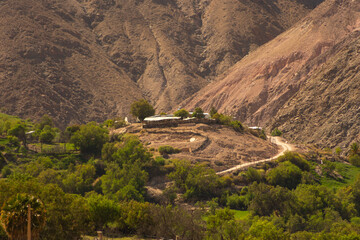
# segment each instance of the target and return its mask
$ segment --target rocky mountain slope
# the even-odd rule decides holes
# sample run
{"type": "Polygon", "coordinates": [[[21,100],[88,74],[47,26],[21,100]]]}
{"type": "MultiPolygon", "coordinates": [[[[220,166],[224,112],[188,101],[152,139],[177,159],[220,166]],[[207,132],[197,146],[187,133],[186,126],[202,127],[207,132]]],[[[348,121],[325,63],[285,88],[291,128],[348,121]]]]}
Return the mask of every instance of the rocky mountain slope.
{"type": "Polygon", "coordinates": [[[216,107],[221,111],[230,114],[251,125],[261,125],[270,128],[278,126],[284,130],[285,135],[297,140],[305,142],[320,143],[324,146],[333,147],[337,145],[345,147],[355,140],[360,140],[359,131],[360,122],[359,113],[360,102],[359,58],[358,42],[360,27],[360,2],[345,0],[327,0],[313,11],[312,13],[289,30],[245,57],[233,67],[224,78],[207,86],[183,103],[190,109],[197,105],[209,109],[211,105],[216,107]]]}
{"type": "Polygon", "coordinates": [[[90,0],[2,0],[0,4],[0,97],[2,111],[24,117],[38,117],[45,113],[51,114],[59,125],[92,120],[100,121],[118,115],[127,116],[130,103],[135,100],[144,97],[150,100],[159,111],[167,111],[177,106],[180,102],[199,90],[247,54],[287,29],[304,16],[322,0],[280,0],[276,1],[264,0],[249,1],[245,0],[90,0]]]}
{"type": "Polygon", "coordinates": [[[87,27],[82,19],[86,15],[81,15],[82,6],[75,2],[67,1],[0,1],[0,100],[2,108],[8,113],[28,117],[37,117],[45,113],[50,114],[59,125],[82,120],[99,120],[105,115],[113,115],[126,110],[131,102],[142,97],[141,92],[138,87],[130,78],[125,71],[112,62],[99,44],[91,29],[87,27]]]}

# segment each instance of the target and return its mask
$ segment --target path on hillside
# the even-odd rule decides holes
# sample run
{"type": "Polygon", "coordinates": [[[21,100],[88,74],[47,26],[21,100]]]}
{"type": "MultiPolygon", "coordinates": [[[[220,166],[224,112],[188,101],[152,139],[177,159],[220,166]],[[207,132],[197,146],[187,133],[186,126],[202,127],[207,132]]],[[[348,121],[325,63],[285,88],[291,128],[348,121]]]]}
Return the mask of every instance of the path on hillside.
{"type": "Polygon", "coordinates": [[[271,142],[276,144],[282,148],[282,151],[275,156],[274,156],[270,158],[260,160],[252,162],[243,163],[231,168],[215,173],[218,175],[222,175],[228,173],[247,167],[259,164],[260,163],[262,163],[272,161],[283,155],[286,151],[291,151],[293,150],[293,146],[287,143],[287,141],[284,142],[284,139],[283,139],[279,137],[274,137],[268,136],[268,138],[271,142]]]}

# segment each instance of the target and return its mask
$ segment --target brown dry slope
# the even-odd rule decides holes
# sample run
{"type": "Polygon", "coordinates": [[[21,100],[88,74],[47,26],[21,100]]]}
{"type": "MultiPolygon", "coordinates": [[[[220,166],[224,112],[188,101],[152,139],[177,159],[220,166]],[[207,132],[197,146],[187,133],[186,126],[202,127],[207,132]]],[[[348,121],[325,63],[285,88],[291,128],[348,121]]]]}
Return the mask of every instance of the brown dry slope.
{"type": "Polygon", "coordinates": [[[126,69],[130,77],[138,84],[145,94],[159,111],[167,111],[177,106],[182,100],[196,92],[207,84],[209,80],[222,73],[253,49],[265,43],[295,23],[321,1],[259,0],[255,1],[241,0],[184,0],[180,1],[150,0],[120,0],[116,1],[95,0],[91,1],[84,1],[91,26],[114,63],[126,69]]]}
{"type": "Polygon", "coordinates": [[[0,97],[1,107],[5,108],[7,112],[26,117],[37,117],[42,114],[48,113],[55,118],[58,124],[65,124],[72,121],[95,120],[102,120],[104,115],[114,115],[127,109],[125,106],[141,96],[140,90],[131,80],[124,71],[109,60],[100,46],[96,43],[96,39],[91,31],[87,29],[85,23],[81,20],[84,15],[81,6],[74,1],[28,1],[13,0],[0,2],[0,87],[0,97]]]}
{"type": "Polygon", "coordinates": [[[214,106],[227,113],[235,116],[249,124],[266,125],[271,128],[279,125],[284,128],[286,134],[294,139],[306,142],[315,142],[332,147],[336,145],[346,146],[358,137],[360,119],[358,114],[360,103],[357,42],[360,23],[360,1],[327,0],[317,8],[308,16],[292,28],[247,56],[234,66],[224,79],[209,85],[184,103],[190,108],[201,106],[207,109],[214,106]]]}
{"type": "Polygon", "coordinates": [[[127,115],[131,101],[145,96],[160,110],[168,110],[176,106],[183,100],[207,84],[208,80],[222,73],[251,50],[273,38],[289,27],[306,14],[321,1],[301,0],[280,0],[276,1],[264,0],[251,1],[247,0],[181,0],[175,1],[149,0],[2,0],[0,4],[0,94],[1,110],[24,117],[36,118],[45,113],[51,114],[59,125],[92,120],[100,121],[116,115],[127,115]]]}
{"type": "Polygon", "coordinates": [[[115,130],[116,132],[121,133],[127,132],[138,135],[140,139],[149,149],[153,148],[157,149],[161,146],[168,145],[180,149],[181,153],[172,154],[170,158],[190,160],[194,162],[200,162],[208,164],[217,171],[224,170],[242,163],[252,162],[272,157],[276,155],[280,150],[278,145],[254,136],[247,132],[241,133],[234,131],[231,127],[214,124],[213,125],[201,124],[181,124],[177,127],[167,128],[156,128],[142,129],[140,124],[134,124],[126,128],[115,130]]]}

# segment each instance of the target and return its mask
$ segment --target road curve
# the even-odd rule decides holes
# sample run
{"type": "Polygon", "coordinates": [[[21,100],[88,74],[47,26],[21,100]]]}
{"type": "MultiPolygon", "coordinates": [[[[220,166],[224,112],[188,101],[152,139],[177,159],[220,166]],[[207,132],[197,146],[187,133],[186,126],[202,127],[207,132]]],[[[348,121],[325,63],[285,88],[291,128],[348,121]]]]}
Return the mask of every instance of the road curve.
{"type": "Polygon", "coordinates": [[[286,151],[291,151],[294,149],[293,148],[289,143],[288,145],[287,141],[279,137],[276,137],[268,136],[268,138],[271,142],[276,144],[282,148],[282,151],[275,156],[271,157],[271,158],[259,160],[257,161],[240,164],[234,167],[221,171],[216,173],[217,175],[221,175],[229,173],[243,168],[255,165],[261,163],[272,161],[283,155],[286,151]]]}

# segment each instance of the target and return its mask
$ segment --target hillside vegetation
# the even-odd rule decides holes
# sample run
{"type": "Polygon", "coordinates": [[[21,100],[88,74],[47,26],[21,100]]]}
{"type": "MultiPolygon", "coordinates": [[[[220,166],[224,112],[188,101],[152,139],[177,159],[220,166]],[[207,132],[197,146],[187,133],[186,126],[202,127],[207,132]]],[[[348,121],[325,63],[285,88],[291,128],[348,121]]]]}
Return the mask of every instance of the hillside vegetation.
{"type": "MultiPolygon", "coordinates": [[[[154,150],[149,149],[138,139],[149,134],[145,130],[138,136],[127,133],[109,136],[109,131],[115,131],[109,124],[110,120],[102,124],[91,122],[84,125],[72,125],[61,131],[53,127],[52,119],[44,115],[41,120],[35,124],[26,124],[23,119],[6,125],[2,120],[1,139],[9,139],[7,143],[0,141],[0,203],[1,207],[0,222],[0,239],[18,238],[23,240],[26,235],[27,204],[31,205],[33,238],[48,239],[80,239],[87,235],[95,235],[96,230],[103,230],[106,236],[117,237],[136,234],[141,237],[159,238],[206,239],[275,239],[312,238],[337,239],[343,237],[356,240],[360,233],[360,187],[360,167],[348,166],[347,159],[326,150],[308,149],[302,154],[287,152],[272,163],[268,163],[257,169],[250,168],[242,172],[224,176],[218,176],[213,169],[202,163],[172,158],[172,151],[168,153],[171,157],[165,159],[159,156],[154,157],[154,150]],[[55,148],[49,152],[31,150],[31,146],[42,140],[42,133],[53,132],[55,137],[48,144],[65,143],[72,143],[76,150],[55,148]],[[164,179],[165,188],[157,196],[151,195],[151,184],[155,179],[164,179]],[[20,130],[34,130],[27,138],[26,145],[20,130]],[[10,129],[4,131],[4,125],[10,129]]],[[[358,144],[353,144],[349,152],[349,157],[360,155],[358,144]]],[[[5,119],[14,119],[14,117],[2,115],[5,119]]]]}

